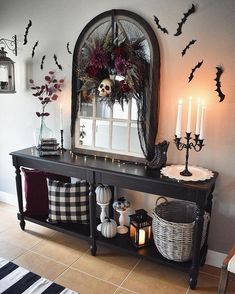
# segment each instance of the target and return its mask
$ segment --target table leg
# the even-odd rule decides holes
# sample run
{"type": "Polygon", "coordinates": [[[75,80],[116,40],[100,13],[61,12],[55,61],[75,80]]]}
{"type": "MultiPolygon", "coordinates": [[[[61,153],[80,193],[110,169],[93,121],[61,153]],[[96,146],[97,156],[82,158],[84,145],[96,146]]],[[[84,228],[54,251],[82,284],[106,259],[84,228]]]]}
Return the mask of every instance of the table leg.
{"type": "Polygon", "coordinates": [[[18,204],[19,212],[18,217],[20,221],[20,226],[23,231],[25,228],[25,224],[23,212],[23,204],[22,187],[22,183],[20,171],[20,167],[17,165],[15,165],[16,172],[15,170],[16,176],[16,186],[17,192],[18,204]]]}
{"type": "Polygon", "coordinates": [[[198,206],[196,212],[196,216],[194,232],[193,254],[192,257],[192,263],[190,271],[190,275],[189,284],[191,289],[195,289],[195,288],[197,284],[197,279],[199,271],[200,263],[200,252],[202,235],[204,218],[204,209],[198,206]]]}
{"type": "Polygon", "coordinates": [[[95,185],[91,183],[90,184],[89,202],[90,222],[90,247],[91,255],[95,256],[96,254],[97,249],[96,242],[96,200],[95,185]]]}
{"type": "MultiPolygon", "coordinates": [[[[203,266],[205,264],[207,252],[208,250],[208,239],[210,223],[210,220],[209,220],[207,228],[206,237],[203,245],[202,252],[203,254],[202,259],[200,265],[201,266],[203,266]]],[[[211,190],[207,198],[207,201],[205,209],[209,214],[210,215],[211,215],[212,207],[213,193],[215,186],[216,185],[213,185],[211,190]]]]}

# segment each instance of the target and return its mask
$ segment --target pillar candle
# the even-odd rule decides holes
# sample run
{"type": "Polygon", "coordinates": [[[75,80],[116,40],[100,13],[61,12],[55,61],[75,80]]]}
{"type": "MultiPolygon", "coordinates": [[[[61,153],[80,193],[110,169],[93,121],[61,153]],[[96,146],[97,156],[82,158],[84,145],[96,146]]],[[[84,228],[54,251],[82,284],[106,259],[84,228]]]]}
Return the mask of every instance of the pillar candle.
{"type": "Polygon", "coordinates": [[[178,107],[177,118],[176,127],[175,134],[177,138],[180,138],[181,136],[181,126],[182,110],[182,106],[183,102],[182,99],[179,99],[178,103],[178,107]]]}
{"type": "Polygon", "coordinates": [[[201,114],[200,129],[199,139],[201,140],[204,139],[204,114],[205,108],[205,104],[203,101],[202,105],[201,114]]]}
{"type": "Polygon", "coordinates": [[[192,108],[191,110],[192,106],[192,97],[189,97],[188,102],[188,112],[187,127],[186,132],[189,133],[191,132],[191,116],[192,108]]]}
{"type": "Polygon", "coordinates": [[[63,108],[61,102],[60,105],[60,130],[63,130],[63,108]]]}
{"type": "Polygon", "coordinates": [[[139,232],[139,245],[144,245],[145,243],[145,231],[142,229],[140,229],[139,232]]]}
{"type": "Polygon", "coordinates": [[[198,99],[197,108],[196,123],[196,127],[195,134],[198,135],[199,135],[200,121],[200,114],[201,102],[199,97],[198,99]]]}

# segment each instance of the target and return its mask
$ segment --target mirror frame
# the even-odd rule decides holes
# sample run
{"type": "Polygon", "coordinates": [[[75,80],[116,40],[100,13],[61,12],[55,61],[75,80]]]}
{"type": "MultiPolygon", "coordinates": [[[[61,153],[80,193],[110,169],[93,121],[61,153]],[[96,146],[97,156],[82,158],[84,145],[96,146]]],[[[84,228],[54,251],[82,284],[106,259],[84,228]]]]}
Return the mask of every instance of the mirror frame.
{"type": "Polygon", "coordinates": [[[81,32],[76,42],[73,54],[72,77],[72,92],[71,115],[71,149],[73,153],[78,154],[90,155],[110,158],[142,163],[150,162],[154,156],[155,150],[155,143],[158,127],[159,101],[160,83],[160,53],[158,41],[154,32],[150,25],[141,17],[135,13],[125,10],[118,10],[111,10],[101,13],[90,21],[81,32]],[[104,19],[110,18],[112,21],[115,16],[123,16],[137,23],[144,33],[150,48],[149,88],[147,96],[143,104],[138,110],[138,134],[141,147],[144,157],[137,157],[115,153],[79,148],[75,146],[75,126],[79,108],[79,102],[77,98],[78,93],[81,86],[81,82],[78,78],[77,69],[79,65],[79,57],[78,55],[80,47],[83,45],[87,35],[91,28],[104,19]]]}

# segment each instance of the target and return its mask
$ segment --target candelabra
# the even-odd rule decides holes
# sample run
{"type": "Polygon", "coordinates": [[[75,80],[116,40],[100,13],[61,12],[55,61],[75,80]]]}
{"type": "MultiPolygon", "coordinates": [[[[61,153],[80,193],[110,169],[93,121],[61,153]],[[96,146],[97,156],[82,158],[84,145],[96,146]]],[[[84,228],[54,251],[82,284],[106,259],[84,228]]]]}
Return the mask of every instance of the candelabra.
{"type": "Polygon", "coordinates": [[[63,146],[63,140],[64,142],[63,137],[63,129],[60,129],[61,139],[61,145],[60,150],[62,151],[66,151],[66,150],[63,146]]]}
{"type": "Polygon", "coordinates": [[[191,133],[186,132],[186,138],[185,136],[186,142],[187,143],[182,143],[181,140],[181,138],[178,138],[175,134],[175,139],[174,139],[177,149],[181,151],[181,150],[186,149],[186,155],[185,168],[181,173],[180,171],[180,175],[185,176],[191,176],[192,174],[188,169],[188,163],[189,153],[189,149],[193,149],[197,152],[199,152],[202,148],[204,146],[203,141],[204,141],[203,139],[199,139],[199,135],[197,134],[195,134],[195,138],[193,139],[194,143],[189,141],[192,139],[191,134],[191,133]]]}

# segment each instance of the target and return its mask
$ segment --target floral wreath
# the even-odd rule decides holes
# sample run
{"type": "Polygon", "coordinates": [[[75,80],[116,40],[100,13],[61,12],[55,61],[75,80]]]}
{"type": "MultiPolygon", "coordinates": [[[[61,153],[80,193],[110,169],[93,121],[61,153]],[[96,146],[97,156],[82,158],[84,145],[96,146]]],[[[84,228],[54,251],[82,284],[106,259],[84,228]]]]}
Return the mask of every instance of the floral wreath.
{"type": "Polygon", "coordinates": [[[143,46],[142,44],[136,42],[131,44],[126,38],[119,40],[120,36],[114,40],[110,36],[100,40],[93,40],[90,46],[82,48],[80,69],[79,67],[78,74],[79,79],[82,83],[80,90],[82,94],[81,102],[92,102],[93,97],[97,97],[100,101],[105,101],[111,108],[115,102],[121,103],[122,108],[124,101],[128,102],[131,98],[139,99],[143,96],[143,92],[146,85],[146,70],[149,64],[146,58],[143,46]]]}

